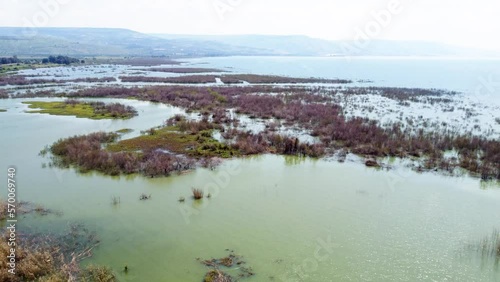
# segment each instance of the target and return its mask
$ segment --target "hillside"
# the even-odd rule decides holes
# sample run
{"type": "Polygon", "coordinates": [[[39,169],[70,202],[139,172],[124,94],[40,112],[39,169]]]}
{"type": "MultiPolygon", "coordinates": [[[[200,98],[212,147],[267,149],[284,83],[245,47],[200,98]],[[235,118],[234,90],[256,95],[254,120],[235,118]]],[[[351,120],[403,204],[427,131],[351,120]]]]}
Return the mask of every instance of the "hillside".
{"type": "Polygon", "coordinates": [[[146,34],[125,29],[97,28],[42,28],[34,29],[34,35],[25,35],[23,28],[7,27],[0,27],[0,56],[6,57],[15,55],[22,56],[39,56],[56,55],[79,56],[154,56],[177,57],[226,56],[242,55],[246,56],[259,55],[298,56],[468,56],[499,56],[495,53],[458,47],[438,43],[417,41],[397,41],[373,40],[360,47],[355,42],[345,41],[331,41],[303,36],[247,35],[182,35],[160,34],[146,34]]]}

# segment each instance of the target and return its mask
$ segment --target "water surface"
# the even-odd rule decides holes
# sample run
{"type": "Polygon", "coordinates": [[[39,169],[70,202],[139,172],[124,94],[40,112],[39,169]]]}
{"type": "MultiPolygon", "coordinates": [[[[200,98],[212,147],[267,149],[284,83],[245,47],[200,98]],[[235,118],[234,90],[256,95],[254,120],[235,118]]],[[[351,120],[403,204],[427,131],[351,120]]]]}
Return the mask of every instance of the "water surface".
{"type": "Polygon", "coordinates": [[[477,242],[500,226],[500,189],[497,185],[483,186],[479,180],[467,177],[453,178],[430,173],[418,174],[401,167],[391,171],[373,170],[354,162],[339,163],[332,161],[295,158],[267,155],[228,161],[215,171],[200,169],[184,175],[153,179],[136,176],[109,177],[95,173],[79,174],[74,171],[42,167],[48,160],[37,155],[40,149],[60,138],[102,130],[111,131],[127,128],[135,129],[131,136],[158,124],[182,110],[169,106],[131,100],[117,100],[139,109],[139,117],[123,121],[77,119],[73,117],[23,113],[27,107],[18,100],[0,100],[0,107],[9,110],[0,114],[0,126],[2,130],[0,167],[17,165],[19,200],[32,201],[63,212],[62,216],[28,216],[20,221],[20,227],[56,232],[63,230],[71,222],[83,223],[99,234],[102,243],[95,251],[94,257],[83,262],[110,265],[117,273],[120,281],[200,281],[207,270],[196,258],[222,257],[230,249],[243,256],[256,275],[247,281],[500,281],[499,263],[491,258],[482,258],[466,247],[477,242]],[[189,198],[192,186],[207,189],[213,197],[196,202],[189,198]],[[152,194],[151,201],[139,201],[140,193],[152,194]],[[111,204],[111,196],[121,197],[121,204],[117,206],[111,204]],[[127,274],[121,271],[126,264],[130,269],[127,274]],[[179,197],[186,197],[186,202],[178,203],[179,197]]]}

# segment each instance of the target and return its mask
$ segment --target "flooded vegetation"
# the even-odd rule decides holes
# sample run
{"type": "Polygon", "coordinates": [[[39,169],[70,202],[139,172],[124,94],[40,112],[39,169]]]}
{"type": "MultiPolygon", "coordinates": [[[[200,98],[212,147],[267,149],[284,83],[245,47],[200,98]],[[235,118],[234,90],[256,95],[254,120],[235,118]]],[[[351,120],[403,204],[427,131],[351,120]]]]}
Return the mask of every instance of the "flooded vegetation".
{"type": "Polygon", "coordinates": [[[255,275],[251,267],[247,267],[245,262],[242,256],[237,255],[231,250],[225,250],[230,254],[227,256],[222,258],[216,259],[213,258],[208,260],[196,259],[210,270],[205,274],[203,282],[224,282],[241,281],[242,279],[250,277],[255,275]],[[232,275],[236,276],[235,278],[226,272],[231,272],[232,275]]]}
{"type": "MultiPolygon", "coordinates": [[[[4,81],[20,81],[21,85],[6,85],[0,90],[3,127],[15,122],[24,129],[13,133],[26,149],[15,156],[5,149],[5,155],[24,164],[18,169],[27,171],[35,177],[23,180],[23,200],[41,202],[43,206],[29,204],[19,206],[26,211],[22,227],[40,226],[43,230],[32,233],[22,243],[26,269],[19,272],[18,281],[36,278],[42,281],[163,281],[295,281],[362,280],[367,277],[382,281],[422,280],[424,276],[437,280],[470,281],[495,281],[500,273],[493,268],[481,268],[481,262],[499,261],[499,232],[483,237],[497,227],[500,142],[496,136],[500,132],[494,105],[482,112],[480,104],[469,103],[459,91],[427,88],[381,86],[354,78],[313,78],[321,75],[290,76],[245,74],[225,68],[226,64],[200,68],[197,64],[137,59],[119,62],[110,59],[109,64],[28,70],[5,77],[4,81]],[[63,242],[64,261],[51,247],[54,242],[63,242]],[[33,239],[35,233],[48,238],[46,246],[33,239]],[[50,262],[35,268],[33,263],[49,256],[50,262]],[[83,226],[62,228],[75,220],[93,228],[83,226]],[[26,113],[36,108],[52,115],[36,115],[26,113]],[[450,119],[439,117],[452,113],[460,123],[450,119]],[[39,79],[53,81],[22,85],[39,79]],[[44,132],[38,139],[32,136],[42,128],[44,132]],[[144,264],[144,255],[156,262],[144,264]],[[73,261],[69,251],[80,255],[73,261]],[[238,250],[245,258],[230,250],[238,250]],[[56,192],[59,199],[50,198],[56,192]]],[[[17,148],[22,145],[13,141],[3,140],[5,148],[17,148]]]]}
{"type": "MultiPolygon", "coordinates": [[[[17,203],[17,213],[22,215],[33,214],[44,216],[49,215],[57,215],[61,216],[63,212],[59,211],[55,211],[34,203],[25,201],[20,201],[22,202],[17,203]]],[[[8,217],[8,212],[9,208],[7,200],[0,199],[0,220],[6,220],[8,217]]]]}
{"type": "Polygon", "coordinates": [[[188,68],[184,67],[170,68],[166,68],[151,67],[153,68],[140,69],[141,71],[156,72],[180,73],[182,74],[191,73],[206,73],[215,72],[220,73],[227,72],[221,69],[207,68],[188,68]]]}
{"type": "MultiPolygon", "coordinates": [[[[72,97],[98,97],[117,98],[132,97],[143,100],[166,103],[202,113],[208,117],[213,116],[218,123],[224,122],[228,127],[224,128],[219,126],[218,130],[229,130],[233,121],[226,116],[229,110],[255,118],[275,120],[288,127],[296,126],[319,140],[319,144],[299,144],[295,138],[266,133],[253,134],[241,131],[230,131],[222,136],[235,139],[237,144],[232,147],[244,155],[271,152],[319,157],[327,153],[332,154],[340,150],[371,158],[395,157],[406,158],[415,158],[420,161],[414,168],[420,171],[429,171],[438,170],[453,174],[456,168],[464,169],[485,180],[500,180],[500,141],[464,132],[460,132],[415,126],[410,122],[388,122],[382,125],[376,120],[358,117],[347,117],[342,106],[335,99],[339,90],[318,89],[311,91],[301,88],[269,88],[256,86],[244,87],[203,87],[194,89],[190,87],[166,86],[161,87],[125,88],[100,88],[83,90],[68,94],[72,97]],[[458,152],[455,158],[445,158],[446,152],[458,152]]],[[[396,88],[357,88],[346,95],[356,95],[361,91],[379,95],[400,101],[410,101],[425,99],[429,103],[446,103],[445,95],[453,95],[440,90],[432,90],[396,88]]],[[[182,137],[172,132],[165,132],[164,128],[160,133],[167,134],[172,138],[164,138],[168,144],[161,145],[157,138],[165,135],[155,135],[153,131],[137,140],[122,141],[126,151],[141,149],[135,142],[152,149],[162,148],[180,153],[185,153],[170,141],[182,137]]],[[[233,154],[227,151],[228,144],[217,145],[197,144],[196,150],[201,156],[200,148],[206,152],[217,152],[209,155],[227,157],[233,154]]],[[[184,147],[195,141],[185,137],[184,147]]],[[[195,137],[205,143],[203,136],[195,137]]],[[[196,130],[190,133],[198,134],[196,130]]]]}
{"type": "Polygon", "coordinates": [[[474,254],[481,262],[484,267],[491,267],[496,270],[500,269],[500,231],[496,228],[490,235],[483,238],[474,243],[469,244],[466,248],[466,251],[469,256],[471,252],[473,258],[474,254]]]}
{"type": "Polygon", "coordinates": [[[117,78],[111,77],[93,78],[89,78],[67,79],[66,80],[60,79],[29,79],[24,76],[5,76],[0,78],[0,86],[5,86],[9,85],[14,86],[35,85],[44,84],[53,84],[76,83],[90,83],[111,82],[115,82],[117,78]]]}
{"type": "MultiPolygon", "coordinates": [[[[180,172],[192,169],[195,165],[195,161],[191,158],[160,152],[158,148],[144,147],[144,150],[139,152],[129,151],[121,151],[115,148],[110,151],[103,149],[103,145],[110,145],[117,140],[117,135],[113,133],[106,133],[102,132],[81,136],[77,136],[58,141],[50,147],[50,151],[54,156],[53,161],[50,165],[61,167],[77,166],[80,171],[86,172],[94,170],[105,174],[112,175],[139,173],[152,177],[159,176],[167,176],[174,172],[180,172]]],[[[183,143],[182,136],[176,137],[183,143]]],[[[131,148],[131,144],[127,143],[128,148],[131,148]]],[[[119,144],[116,146],[123,146],[123,144],[119,144]]],[[[143,144],[137,143],[142,146],[143,144]]]]}
{"type": "Polygon", "coordinates": [[[335,79],[309,78],[298,78],[275,76],[271,76],[247,74],[225,74],[221,75],[189,75],[177,77],[156,77],[134,76],[123,76],[119,79],[124,82],[154,82],[169,83],[192,84],[199,84],[214,83],[218,79],[220,79],[221,83],[228,84],[241,84],[245,83],[262,84],[293,84],[316,83],[343,84],[347,84],[353,82],[349,80],[335,79]]]}
{"type": "Polygon", "coordinates": [[[88,230],[85,226],[77,224],[72,224],[62,234],[38,233],[32,231],[19,234],[16,241],[17,245],[8,244],[8,233],[3,236],[4,240],[0,244],[0,255],[7,258],[11,252],[11,248],[16,247],[16,255],[17,259],[15,276],[8,272],[9,266],[7,261],[3,260],[0,264],[0,280],[16,282],[25,281],[46,281],[57,282],[72,281],[107,282],[117,281],[115,276],[109,267],[92,265],[86,267],[82,267],[78,264],[83,260],[92,256],[93,249],[100,243],[95,233],[88,230]]]}

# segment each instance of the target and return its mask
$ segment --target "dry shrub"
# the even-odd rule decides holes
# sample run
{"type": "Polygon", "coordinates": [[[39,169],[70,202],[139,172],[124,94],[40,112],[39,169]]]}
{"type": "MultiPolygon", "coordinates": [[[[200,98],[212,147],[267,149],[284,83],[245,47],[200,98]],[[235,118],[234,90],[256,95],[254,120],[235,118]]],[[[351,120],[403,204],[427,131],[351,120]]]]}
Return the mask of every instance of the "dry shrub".
{"type": "Polygon", "coordinates": [[[8,205],[7,201],[3,200],[4,199],[0,199],[0,220],[4,220],[6,218],[7,214],[7,207],[8,205]]]}
{"type": "MultiPolygon", "coordinates": [[[[81,225],[71,225],[68,233],[63,235],[43,234],[32,234],[18,233],[16,241],[16,264],[15,275],[8,272],[9,266],[6,259],[0,260],[0,281],[10,281],[14,282],[23,281],[55,282],[78,281],[109,282],[116,280],[111,270],[106,267],[97,267],[93,266],[82,269],[78,266],[80,261],[92,255],[92,249],[98,244],[98,240],[93,236],[96,236],[81,225]]],[[[6,233],[0,243],[0,256],[5,258],[9,255],[11,246],[8,246],[7,236],[10,234],[6,233]]]]}
{"type": "Polygon", "coordinates": [[[193,188],[192,190],[193,196],[194,199],[197,200],[202,199],[204,195],[204,192],[200,189],[193,188]]]}
{"type": "Polygon", "coordinates": [[[232,282],[233,280],[230,276],[220,270],[214,269],[206,273],[206,274],[203,281],[206,282],[232,282]]]}
{"type": "MultiPolygon", "coordinates": [[[[46,276],[55,272],[55,259],[49,251],[45,250],[33,250],[27,249],[17,246],[16,251],[16,267],[14,275],[8,272],[9,267],[7,263],[7,259],[0,260],[0,281],[10,281],[14,282],[21,281],[32,281],[42,277],[46,276]]],[[[7,242],[6,238],[2,238],[2,242],[0,242],[0,256],[5,259],[10,253],[10,247],[7,242]]]]}
{"type": "Polygon", "coordinates": [[[83,270],[80,279],[80,281],[85,282],[111,282],[116,281],[116,278],[112,271],[109,267],[102,266],[90,265],[83,270]]]}

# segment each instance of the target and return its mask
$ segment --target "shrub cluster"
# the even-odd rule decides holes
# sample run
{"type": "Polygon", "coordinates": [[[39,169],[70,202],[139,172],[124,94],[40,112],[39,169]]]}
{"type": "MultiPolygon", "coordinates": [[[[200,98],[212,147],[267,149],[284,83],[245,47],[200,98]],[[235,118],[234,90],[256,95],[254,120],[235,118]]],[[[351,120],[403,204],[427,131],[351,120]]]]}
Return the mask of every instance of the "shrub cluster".
{"type": "Polygon", "coordinates": [[[59,140],[50,147],[50,151],[54,155],[53,164],[60,167],[76,166],[81,172],[95,170],[105,174],[112,175],[139,173],[152,177],[159,176],[167,176],[174,172],[179,172],[191,169],[195,166],[195,162],[191,159],[166,153],[159,150],[152,150],[144,152],[109,152],[102,146],[116,141],[119,136],[115,133],[109,133],[99,132],[86,135],[76,136],[59,140]]]}
{"type": "MultiPolygon", "coordinates": [[[[354,153],[368,156],[423,157],[427,159],[424,169],[444,168],[449,171],[456,167],[464,168],[485,179],[500,179],[500,142],[469,134],[443,131],[427,131],[397,122],[390,125],[382,126],[375,121],[364,118],[346,118],[343,114],[343,109],[332,98],[339,89],[325,91],[295,87],[286,88],[262,86],[236,87],[200,87],[195,89],[181,86],[167,86],[169,87],[124,88],[104,88],[84,90],[71,94],[77,97],[81,96],[100,97],[127,97],[131,96],[146,100],[166,103],[185,108],[192,111],[199,111],[224,116],[224,111],[230,109],[257,118],[274,118],[283,121],[285,125],[297,125],[319,138],[325,148],[338,149],[347,149],[354,153]],[[444,158],[443,152],[456,149],[460,158],[455,161],[444,158]]],[[[409,100],[433,94],[439,100],[441,96],[450,92],[435,90],[396,88],[356,88],[349,90],[355,95],[372,91],[393,99],[409,100]]],[[[268,151],[270,141],[267,135],[243,135],[235,131],[227,131],[224,136],[238,135],[238,149],[245,153],[260,153],[268,151]]]]}
{"type": "Polygon", "coordinates": [[[16,85],[20,86],[24,85],[47,84],[53,84],[76,83],[84,82],[89,83],[96,83],[113,82],[117,79],[113,77],[91,78],[81,78],[65,80],[57,79],[43,79],[39,78],[27,79],[26,76],[16,75],[12,75],[8,76],[0,76],[0,86],[12,85],[16,85]]]}

